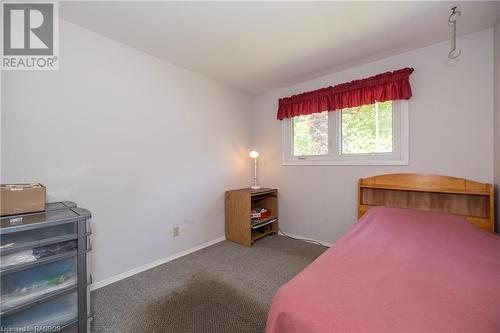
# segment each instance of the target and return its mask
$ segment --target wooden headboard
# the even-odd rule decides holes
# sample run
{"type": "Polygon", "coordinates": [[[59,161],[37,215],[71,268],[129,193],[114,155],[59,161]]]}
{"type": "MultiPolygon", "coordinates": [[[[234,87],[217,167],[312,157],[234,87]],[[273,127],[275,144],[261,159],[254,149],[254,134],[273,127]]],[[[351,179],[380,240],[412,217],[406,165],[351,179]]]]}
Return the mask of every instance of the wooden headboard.
{"type": "Polygon", "coordinates": [[[441,212],[445,212],[462,216],[472,224],[487,231],[494,232],[494,190],[492,185],[487,183],[481,183],[465,179],[446,176],[422,174],[388,174],[359,179],[358,219],[370,208],[376,206],[383,206],[441,212]]]}

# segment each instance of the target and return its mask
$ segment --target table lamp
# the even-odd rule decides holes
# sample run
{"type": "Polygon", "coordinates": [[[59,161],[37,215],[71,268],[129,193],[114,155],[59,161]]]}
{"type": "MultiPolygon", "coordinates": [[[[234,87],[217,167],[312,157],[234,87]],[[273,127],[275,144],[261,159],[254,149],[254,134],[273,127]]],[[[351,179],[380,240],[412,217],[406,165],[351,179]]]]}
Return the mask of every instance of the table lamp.
{"type": "Polygon", "coordinates": [[[258,189],[262,188],[258,185],[257,178],[257,158],[259,157],[259,153],[257,151],[253,150],[249,152],[249,157],[253,158],[254,160],[254,169],[253,184],[251,187],[251,189],[258,189]]]}

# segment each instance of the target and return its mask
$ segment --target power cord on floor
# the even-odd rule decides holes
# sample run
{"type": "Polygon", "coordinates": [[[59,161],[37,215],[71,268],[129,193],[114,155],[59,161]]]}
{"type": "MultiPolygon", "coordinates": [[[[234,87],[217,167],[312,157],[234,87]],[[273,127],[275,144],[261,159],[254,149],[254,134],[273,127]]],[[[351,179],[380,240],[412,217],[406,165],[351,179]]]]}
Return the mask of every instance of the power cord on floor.
{"type": "Polygon", "coordinates": [[[287,234],[280,229],[278,228],[279,233],[283,235],[285,237],[292,239],[306,242],[322,246],[326,246],[325,245],[317,241],[309,239],[294,237],[287,234]]]}

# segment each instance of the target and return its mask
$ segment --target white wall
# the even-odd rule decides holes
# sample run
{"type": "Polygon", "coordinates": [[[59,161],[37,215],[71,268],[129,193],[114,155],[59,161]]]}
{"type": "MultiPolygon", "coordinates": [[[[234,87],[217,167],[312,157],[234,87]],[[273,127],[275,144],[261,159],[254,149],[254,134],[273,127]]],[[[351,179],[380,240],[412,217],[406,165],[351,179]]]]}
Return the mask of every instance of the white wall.
{"type": "Polygon", "coordinates": [[[356,186],[358,178],[387,173],[402,172],[415,172],[441,174],[468,178],[479,181],[493,182],[493,28],[480,32],[459,38],[458,47],[462,49],[462,55],[455,66],[447,66],[446,61],[449,50],[449,41],[423,48],[263,94],[255,98],[254,127],[256,148],[261,152],[260,165],[260,177],[262,185],[278,187],[280,193],[280,221],[282,229],[291,233],[333,243],[356,221],[357,190],[356,186]],[[412,66],[415,70],[411,77],[413,96],[409,103],[410,133],[410,162],[408,166],[383,167],[379,166],[281,166],[282,144],[281,122],[276,119],[277,104],[279,98],[381,73],[382,72],[412,66]]]}
{"type": "Polygon", "coordinates": [[[496,25],[494,31],[494,93],[495,97],[494,101],[495,105],[494,138],[494,179],[496,187],[496,231],[500,233],[500,194],[499,190],[500,182],[500,20],[496,25]]]}
{"type": "MultiPolygon", "coordinates": [[[[253,100],[247,95],[63,21],[60,28],[61,40],[60,71],[3,72],[1,82],[1,182],[41,182],[48,186],[48,200],[73,200],[92,211],[94,227],[93,271],[95,281],[100,281],[216,238],[223,235],[223,193],[225,189],[246,186],[250,175],[247,153],[253,140],[260,153],[260,180],[263,185],[277,187],[280,191],[281,226],[285,231],[329,242],[338,239],[356,219],[356,184],[358,178],[388,172],[424,172],[444,174],[490,182],[494,180],[493,159],[493,28],[460,38],[458,44],[463,53],[457,65],[446,67],[447,43],[438,44],[263,94],[253,100]],[[406,167],[331,166],[281,167],[281,123],[275,119],[278,98],[407,66],[416,68],[411,78],[414,95],[410,102],[410,165],[406,167]],[[172,238],[173,225],[181,225],[181,237],[172,238]],[[254,110],[254,127],[252,136],[252,106],[254,110]]],[[[499,116],[498,56],[496,55],[496,109],[499,116]]],[[[495,182],[500,183],[500,154],[496,153],[495,182]]],[[[499,53],[499,28],[497,24],[495,42],[499,53]]],[[[498,134],[495,139],[497,153],[500,145],[498,134]]],[[[500,126],[497,116],[497,134],[500,126]]]]}
{"type": "Polygon", "coordinates": [[[157,59],[69,23],[60,22],[60,71],[4,72],[2,76],[2,130],[1,134],[2,162],[1,182],[41,182],[47,186],[49,201],[72,200],[92,211],[94,227],[93,246],[94,281],[99,281],[222,236],[224,232],[224,190],[249,184],[251,171],[247,155],[252,139],[252,98],[233,89],[157,59]],[[181,236],[173,239],[172,226],[181,224],[181,236]]]}

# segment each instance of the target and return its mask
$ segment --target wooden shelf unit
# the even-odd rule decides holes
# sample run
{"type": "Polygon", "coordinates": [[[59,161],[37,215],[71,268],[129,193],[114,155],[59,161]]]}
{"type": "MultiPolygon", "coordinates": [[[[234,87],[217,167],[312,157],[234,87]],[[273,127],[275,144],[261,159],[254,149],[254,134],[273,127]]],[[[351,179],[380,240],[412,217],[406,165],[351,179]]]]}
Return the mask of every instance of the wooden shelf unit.
{"type": "Polygon", "coordinates": [[[225,194],[225,235],[227,239],[245,246],[250,246],[254,241],[270,234],[277,233],[279,220],[278,209],[278,189],[264,188],[256,190],[248,188],[227,191],[225,194]],[[276,218],[276,221],[265,225],[256,229],[252,229],[251,224],[251,210],[254,208],[264,208],[270,211],[272,217],[276,218]]]}

